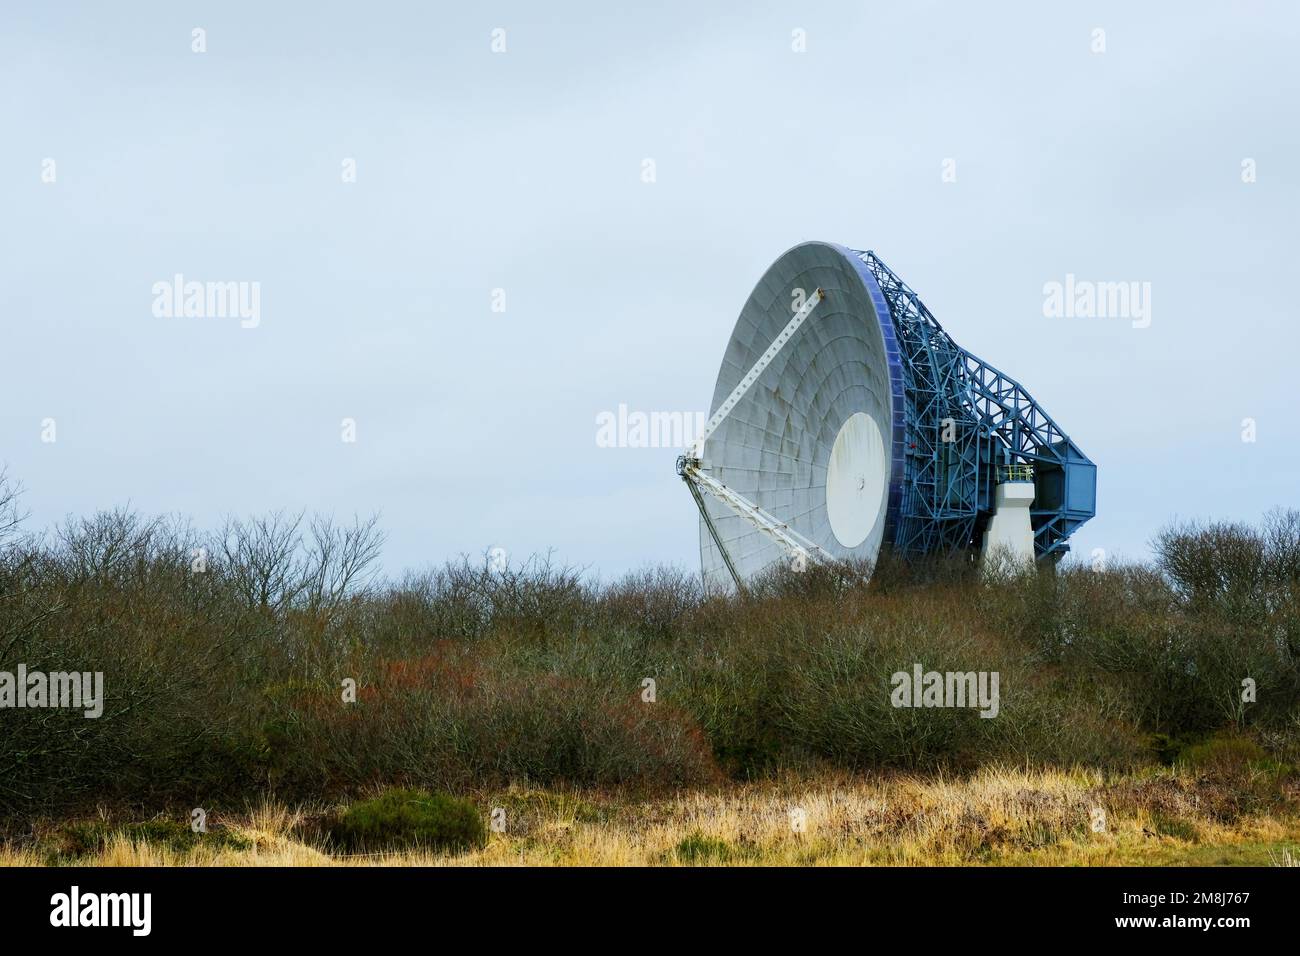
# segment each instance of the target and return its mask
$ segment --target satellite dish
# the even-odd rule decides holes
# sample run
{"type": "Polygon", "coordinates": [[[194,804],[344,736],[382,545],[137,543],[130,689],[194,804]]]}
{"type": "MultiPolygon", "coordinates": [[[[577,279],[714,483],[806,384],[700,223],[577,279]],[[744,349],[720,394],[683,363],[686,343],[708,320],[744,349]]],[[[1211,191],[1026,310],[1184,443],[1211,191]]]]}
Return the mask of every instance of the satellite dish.
{"type": "Polygon", "coordinates": [[[854,558],[874,563],[885,548],[906,556],[996,548],[1025,563],[1066,553],[1070,534],[1095,513],[1096,468],[1016,382],[956,345],[915,295],[874,253],[811,241],[788,250],[765,272],[742,309],[724,354],[706,426],[676,464],[700,511],[700,558],[707,583],[744,585],[783,561],[796,571],[811,563],[854,558]]]}

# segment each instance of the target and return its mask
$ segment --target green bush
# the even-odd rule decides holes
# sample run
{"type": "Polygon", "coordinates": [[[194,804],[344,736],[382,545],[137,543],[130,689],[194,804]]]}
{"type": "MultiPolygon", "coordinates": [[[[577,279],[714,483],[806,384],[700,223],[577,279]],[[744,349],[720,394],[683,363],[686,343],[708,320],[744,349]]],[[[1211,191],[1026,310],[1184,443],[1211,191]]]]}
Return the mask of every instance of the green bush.
{"type": "Polygon", "coordinates": [[[1156,833],[1192,843],[1198,843],[1201,838],[1199,829],[1194,821],[1170,814],[1154,812],[1151,819],[1156,833]]]}
{"type": "Polygon", "coordinates": [[[1253,769],[1271,769],[1276,766],[1258,743],[1247,738],[1232,736],[1216,736],[1205,741],[1185,747],[1178,759],[1178,763],[1193,770],[1225,775],[1241,775],[1253,769]]]}
{"type": "Polygon", "coordinates": [[[409,789],[392,789],[375,798],[359,802],[349,807],[327,831],[333,845],[352,852],[375,852],[413,848],[441,851],[460,852],[480,848],[486,844],[487,832],[479,812],[471,802],[445,794],[409,789]]]}
{"type": "Polygon", "coordinates": [[[714,863],[724,863],[738,858],[742,855],[730,844],[723,840],[705,835],[697,831],[693,831],[676,845],[669,855],[677,862],[695,865],[714,863]]]}

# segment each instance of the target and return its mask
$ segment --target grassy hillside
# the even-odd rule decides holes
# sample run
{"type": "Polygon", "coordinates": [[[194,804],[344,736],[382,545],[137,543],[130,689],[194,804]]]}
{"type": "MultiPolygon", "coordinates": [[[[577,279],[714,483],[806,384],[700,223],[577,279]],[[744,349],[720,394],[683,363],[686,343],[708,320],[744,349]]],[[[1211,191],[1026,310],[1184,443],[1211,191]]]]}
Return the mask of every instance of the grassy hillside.
{"type": "Polygon", "coordinates": [[[963,779],[933,774],[850,775],[833,772],[779,774],[768,780],[651,796],[605,791],[515,787],[472,794],[485,819],[496,809],[501,825],[483,848],[460,852],[411,850],[353,854],[321,837],[320,820],[333,812],[327,806],[289,808],[275,803],[209,820],[209,833],[196,837],[181,820],[129,825],[46,822],[0,853],[0,865],[229,865],[238,866],[427,865],[1095,865],[1300,865],[1300,794],[1275,779],[1249,781],[1168,769],[1110,777],[1095,771],[1039,772],[988,767],[963,779]],[[1104,814],[1102,829],[1094,829],[1098,809],[1104,814]]]}

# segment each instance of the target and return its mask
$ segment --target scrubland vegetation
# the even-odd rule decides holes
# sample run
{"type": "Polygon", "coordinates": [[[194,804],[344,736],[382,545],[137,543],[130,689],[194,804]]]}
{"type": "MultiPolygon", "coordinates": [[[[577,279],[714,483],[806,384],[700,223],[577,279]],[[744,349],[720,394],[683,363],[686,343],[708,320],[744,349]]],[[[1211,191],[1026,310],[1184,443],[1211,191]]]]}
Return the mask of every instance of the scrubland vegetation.
{"type": "Polygon", "coordinates": [[[391,787],[467,796],[485,819],[497,800],[524,800],[520,828],[461,845],[468,862],[565,861],[585,846],[600,860],[635,862],[875,862],[995,860],[1077,844],[1103,863],[1125,857],[1124,839],[1204,845],[1230,833],[1274,850],[1296,840],[1296,765],[1300,763],[1300,511],[1272,512],[1257,528],[1233,524],[1172,525],[1154,541],[1155,562],[1097,568],[1077,562],[1019,580],[983,581],[970,562],[844,566],[773,575],[744,597],[706,592],[692,573],[654,568],[605,584],[542,557],[501,568],[470,558],[390,581],[370,575],[383,541],[376,524],[277,514],[201,533],[181,522],[118,511],[72,520],[44,535],[23,534],[13,497],[0,506],[0,670],[103,671],[107,702],[98,720],[64,709],[0,710],[0,832],[14,861],[60,854],[66,821],[100,819],[106,838],[85,853],[256,854],[288,841],[308,854],[347,849],[319,819],[391,787]],[[1001,704],[993,720],[970,709],[892,707],[889,677],[918,663],[933,671],[999,671],[1001,704]],[[118,821],[187,820],[193,807],[230,822],[246,846],[159,847],[116,828],[118,821]],[[813,831],[771,842],[739,806],[765,819],[802,787],[828,810],[813,831]],[[1104,850],[1078,809],[1093,799],[1111,800],[1120,816],[1104,850]],[[539,836],[565,817],[566,800],[584,808],[553,847],[539,836]],[[964,806],[981,843],[942,822],[964,806]],[[936,817],[921,794],[944,793],[936,817]]]}

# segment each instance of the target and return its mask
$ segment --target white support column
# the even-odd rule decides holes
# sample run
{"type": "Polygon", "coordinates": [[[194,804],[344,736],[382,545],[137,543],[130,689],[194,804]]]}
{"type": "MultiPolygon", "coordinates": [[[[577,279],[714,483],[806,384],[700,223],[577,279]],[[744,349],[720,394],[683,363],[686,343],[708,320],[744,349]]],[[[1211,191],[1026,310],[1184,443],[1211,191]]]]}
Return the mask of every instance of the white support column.
{"type": "Polygon", "coordinates": [[[1009,481],[998,484],[995,490],[995,511],[984,534],[982,546],[982,561],[988,569],[1004,571],[1031,570],[1035,559],[1034,537],[1030,515],[1030,507],[1034,499],[1035,487],[1033,481],[1009,481]],[[995,555],[991,569],[988,561],[990,554],[995,555]],[[1004,567],[1001,562],[1008,562],[1010,567],[1004,567]]]}

